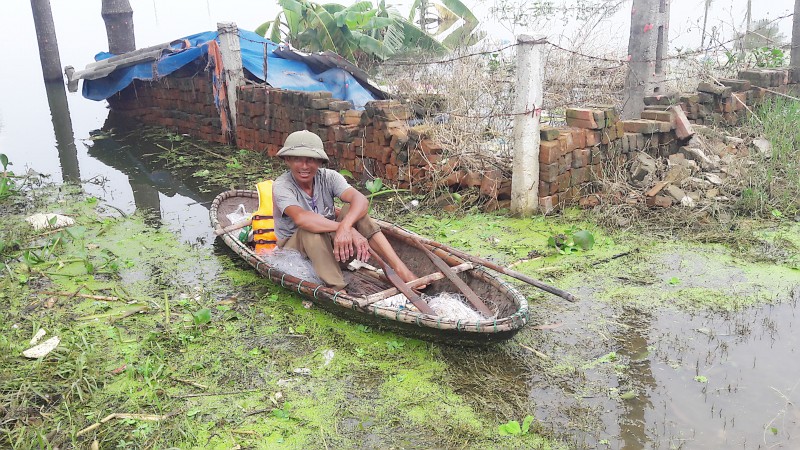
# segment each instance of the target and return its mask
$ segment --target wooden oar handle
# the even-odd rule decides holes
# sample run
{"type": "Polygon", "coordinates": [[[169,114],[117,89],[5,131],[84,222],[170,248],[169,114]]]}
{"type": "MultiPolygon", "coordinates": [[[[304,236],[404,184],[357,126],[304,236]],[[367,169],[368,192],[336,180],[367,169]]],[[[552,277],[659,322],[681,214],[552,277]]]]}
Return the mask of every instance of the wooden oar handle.
{"type": "Polygon", "coordinates": [[[220,236],[227,233],[243,228],[252,224],[252,218],[242,222],[238,222],[234,224],[224,228],[218,228],[214,231],[216,236],[220,236]]]}

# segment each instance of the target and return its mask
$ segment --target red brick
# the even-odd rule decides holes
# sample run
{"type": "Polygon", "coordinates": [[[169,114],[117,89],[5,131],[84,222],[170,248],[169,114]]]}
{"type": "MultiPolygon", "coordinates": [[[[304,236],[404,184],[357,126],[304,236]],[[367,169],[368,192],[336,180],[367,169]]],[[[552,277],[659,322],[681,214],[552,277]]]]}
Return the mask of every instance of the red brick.
{"type": "Polygon", "coordinates": [[[674,126],[674,122],[673,113],[669,111],[646,110],[641,113],[641,118],[644,119],[653,120],[670,123],[674,126]]]}
{"type": "Polygon", "coordinates": [[[397,180],[398,172],[398,167],[394,165],[388,164],[385,167],[386,174],[386,178],[390,180],[395,181],[397,180]]]}
{"type": "Polygon", "coordinates": [[[586,133],[586,147],[592,147],[600,144],[602,139],[601,136],[601,131],[587,130],[586,133]]]}
{"type": "Polygon", "coordinates": [[[682,109],[678,106],[674,106],[671,108],[675,122],[675,133],[678,139],[686,139],[693,135],[694,133],[691,123],[688,120],[682,109]]]}
{"type": "Polygon", "coordinates": [[[587,130],[579,128],[571,128],[570,131],[572,135],[572,139],[574,144],[576,148],[582,148],[586,147],[586,134],[587,130]]]}
{"type": "Polygon", "coordinates": [[[572,164],[572,153],[570,152],[560,158],[558,165],[559,165],[559,174],[563,173],[567,171],[571,168],[572,164]]]}
{"type": "Polygon", "coordinates": [[[633,119],[631,120],[620,121],[623,125],[624,132],[646,134],[651,134],[661,132],[666,132],[670,131],[670,125],[667,123],[651,120],[641,119],[633,119]]]}
{"type": "Polygon", "coordinates": [[[490,198],[496,198],[498,193],[499,183],[500,185],[501,172],[497,169],[486,172],[484,175],[480,185],[480,194],[490,198]]]}
{"type": "Polygon", "coordinates": [[[364,147],[364,153],[366,157],[372,158],[382,164],[386,164],[390,161],[392,154],[392,150],[387,147],[383,147],[375,145],[368,145],[364,147]]]}
{"type": "Polygon", "coordinates": [[[450,173],[447,177],[442,180],[440,184],[447,186],[452,186],[460,184],[460,181],[464,178],[466,174],[463,170],[455,170],[450,173]]]}
{"type": "Polygon", "coordinates": [[[540,164],[540,180],[547,182],[555,182],[559,174],[559,163],[554,163],[552,164],[540,164]]]}
{"type": "Polygon", "coordinates": [[[539,151],[539,162],[543,164],[551,164],[557,161],[561,155],[561,144],[557,141],[541,141],[539,151]]]}
{"type": "Polygon", "coordinates": [[[562,154],[571,153],[576,147],[572,137],[572,133],[567,131],[563,131],[560,135],[558,139],[559,142],[562,142],[562,154]]]}
{"type": "Polygon", "coordinates": [[[586,120],[574,118],[567,117],[566,120],[568,126],[573,127],[589,129],[598,129],[603,128],[597,124],[594,120],[586,120]]]}
{"type": "Polygon", "coordinates": [[[319,124],[326,126],[329,126],[339,124],[340,120],[340,116],[338,112],[332,111],[320,111],[319,118],[319,124]]]}
{"type": "Polygon", "coordinates": [[[558,194],[555,194],[551,196],[541,197],[539,199],[539,207],[542,212],[546,214],[551,212],[558,208],[559,198],[558,194]]]}
{"type": "Polygon", "coordinates": [[[572,156],[572,167],[575,168],[587,166],[591,163],[591,149],[585,148],[578,148],[573,151],[572,156]]]}
{"type": "Polygon", "coordinates": [[[582,108],[567,108],[565,114],[567,119],[575,119],[593,122],[602,128],[605,123],[605,113],[601,110],[582,108]]]}
{"type": "Polygon", "coordinates": [[[479,172],[468,172],[465,177],[460,180],[460,185],[464,187],[473,187],[480,186],[482,181],[483,175],[479,172]]]}
{"type": "Polygon", "coordinates": [[[573,187],[579,186],[587,181],[588,181],[588,171],[586,167],[582,167],[578,168],[572,168],[571,173],[570,185],[573,187]]]}
{"type": "Polygon", "coordinates": [[[429,139],[424,139],[420,142],[420,146],[426,154],[439,154],[443,152],[443,147],[429,139]]]}
{"type": "Polygon", "coordinates": [[[657,196],[650,196],[646,197],[646,202],[647,206],[655,207],[654,206],[666,208],[671,206],[673,202],[672,198],[667,196],[655,195],[657,196]]]}
{"type": "Polygon", "coordinates": [[[365,124],[367,120],[366,114],[362,111],[356,110],[348,110],[344,112],[341,118],[341,123],[347,125],[358,125],[365,124]]]}
{"type": "Polygon", "coordinates": [[[543,197],[552,195],[558,192],[558,183],[550,183],[542,181],[539,181],[539,185],[538,194],[539,197],[543,197]]]}
{"type": "Polygon", "coordinates": [[[603,165],[601,164],[592,164],[590,167],[590,176],[589,180],[591,181],[602,180],[603,178],[603,165]]]}
{"type": "Polygon", "coordinates": [[[579,201],[579,206],[585,209],[593,208],[600,204],[600,197],[595,194],[590,195],[582,197],[579,201]]]}
{"type": "Polygon", "coordinates": [[[558,187],[558,192],[565,192],[571,185],[571,172],[567,171],[559,175],[556,183],[558,187]]]}

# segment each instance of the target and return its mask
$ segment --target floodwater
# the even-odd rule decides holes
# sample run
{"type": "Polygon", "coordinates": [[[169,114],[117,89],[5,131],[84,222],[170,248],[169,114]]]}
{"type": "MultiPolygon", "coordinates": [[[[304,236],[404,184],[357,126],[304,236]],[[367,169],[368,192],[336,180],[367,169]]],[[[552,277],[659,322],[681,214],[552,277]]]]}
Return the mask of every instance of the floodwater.
{"type": "Polygon", "coordinates": [[[613,350],[617,356],[612,362],[586,368],[581,392],[573,392],[574,382],[557,383],[541,379],[533,372],[530,379],[530,397],[536,405],[536,417],[549,425],[554,432],[567,434],[576,447],[603,447],[624,449],[657,448],[665,449],[796,448],[795,440],[800,432],[800,412],[795,405],[800,398],[800,369],[797,303],[800,299],[800,286],[779,296],[780,303],[774,306],[748,308],[735,313],[701,313],[694,315],[671,309],[650,311],[594,304],[585,296],[580,306],[555,314],[565,326],[548,332],[556,349],[566,341],[579,342],[587,354],[599,359],[613,350]],[[606,323],[607,327],[587,327],[587,317],[594,323],[606,323]]]}
{"type": "MultiPolygon", "coordinates": [[[[643,448],[790,448],[800,430],[800,414],[795,406],[800,400],[800,364],[797,307],[800,291],[785,288],[773,294],[781,301],[774,306],[748,308],[736,313],[706,313],[691,315],[672,308],[645,312],[632,307],[611,307],[594,299],[594,292],[589,288],[577,293],[583,301],[573,306],[549,300],[550,319],[563,323],[559,328],[537,331],[539,349],[557,360],[568,353],[592,361],[614,352],[614,361],[568,371],[560,379],[544,378],[536,368],[542,361],[528,352],[523,360],[509,358],[505,353],[489,354],[467,350],[445,350],[445,358],[451,358],[456,391],[476,398],[476,405],[489,415],[520,420],[530,412],[545,428],[579,447],[632,449],[643,448]]],[[[148,161],[148,148],[124,146],[112,139],[89,141],[92,131],[103,128],[108,112],[104,103],[83,99],[79,93],[67,93],[60,83],[43,84],[29,2],[13,0],[2,5],[4,30],[16,30],[18,39],[6,49],[8,63],[0,73],[0,153],[7,154],[17,174],[30,169],[50,176],[53,181],[79,181],[88,193],[128,214],[148,210],[155,224],[169,228],[182,241],[211,250],[214,237],[208,226],[208,204],[213,194],[197,192],[190,183],[148,161]]],[[[132,1],[139,47],[214,28],[217,21],[235,20],[243,28],[252,29],[275,15],[275,8],[260,2],[228,0],[224,2],[158,2],[132,1]]],[[[51,2],[59,38],[62,65],[86,66],[94,53],[105,49],[105,34],[97,3],[90,17],[67,2],[51,2]]],[[[702,266],[683,264],[676,272],[661,274],[686,279],[703,272],[702,266]]],[[[711,283],[748,283],[723,274],[703,281],[711,283]]]]}

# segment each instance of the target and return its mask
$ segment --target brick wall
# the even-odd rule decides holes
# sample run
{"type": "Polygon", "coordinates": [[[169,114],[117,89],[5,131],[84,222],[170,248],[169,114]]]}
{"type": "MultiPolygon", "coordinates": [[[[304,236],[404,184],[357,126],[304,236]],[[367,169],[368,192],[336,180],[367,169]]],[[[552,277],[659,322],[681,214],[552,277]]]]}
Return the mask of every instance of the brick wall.
{"type": "Polygon", "coordinates": [[[206,72],[201,72],[192,76],[169,76],[154,82],[137,80],[125,89],[108,99],[111,108],[123,115],[146,124],[161,126],[173,129],[210,142],[224,143],[228,140],[223,136],[219,112],[215,106],[210,78],[206,72]]]}
{"type": "MultiPolygon", "coordinates": [[[[223,136],[219,112],[215,106],[209,76],[205,71],[189,76],[172,75],[155,82],[138,81],[108,100],[110,106],[118,112],[145,123],[167,127],[210,142],[227,143],[275,156],[290,132],[307,129],[321,136],[333,168],[349,170],[358,181],[379,177],[389,185],[414,192],[430,192],[436,187],[446,187],[453,191],[464,188],[477,188],[491,208],[506,207],[510,202],[510,178],[498,170],[472,172],[460,166],[457,157],[447,157],[448,152],[430,138],[430,129],[427,125],[408,126],[406,121],[414,116],[411,108],[394,100],[371,101],[363,110],[354,110],[350,102],[332,99],[329,92],[305,92],[281,90],[264,85],[247,85],[241,88],[237,104],[237,128],[235,136],[223,136]]],[[[641,119],[621,121],[615,108],[611,106],[566,109],[566,127],[555,128],[543,126],[541,132],[539,202],[544,212],[578,202],[599,190],[604,168],[627,164],[639,150],[661,159],[676,154],[691,134],[691,124],[737,124],[752,106],[775,92],[786,93],[798,86],[792,83],[799,75],[787,70],[751,70],[740,72],[737,80],[719,80],[723,85],[700,83],[697,93],[647,97],[641,119]]]]}

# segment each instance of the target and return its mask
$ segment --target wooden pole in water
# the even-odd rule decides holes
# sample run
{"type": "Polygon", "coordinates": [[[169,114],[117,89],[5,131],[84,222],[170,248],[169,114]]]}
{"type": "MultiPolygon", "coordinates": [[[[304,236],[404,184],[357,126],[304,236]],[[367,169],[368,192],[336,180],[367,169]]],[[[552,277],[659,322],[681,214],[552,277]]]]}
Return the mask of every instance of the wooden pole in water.
{"type": "Polygon", "coordinates": [[[102,0],[101,15],[105,23],[109,49],[110,53],[118,55],[136,50],[133,17],[133,10],[128,0],[102,0]]]}
{"type": "Polygon", "coordinates": [[[520,35],[517,40],[518,44],[517,55],[517,96],[514,107],[514,143],[511,195],[511,213],[521,216],[529,216],[537,211],[538,206],[540,123],[541,110],[543,99],[543,91],[542,87],[544,75],[543,46],[545,40],[526,35],[520,35]]]}
{"type": "Polygon", "coordinates": [[[56,34],[49,0],[31,0],[31,5],[36,32],[43,75],[45,81],[63,81],[60,58],[56,34]]]}
{"type": "Polygon", "coordinates": [[[230,128],[230,141],[235,142],[237,119],[237,110],[236,103],[239,87],[244,84],[243,63],[242,65],[241,49],[237,25],[231,21],[227,23],[217,23],[218,29],[220,45],[220,50],[223,64],[225,81],[227,88],[226,92],[228,105],[230,128]]]}

